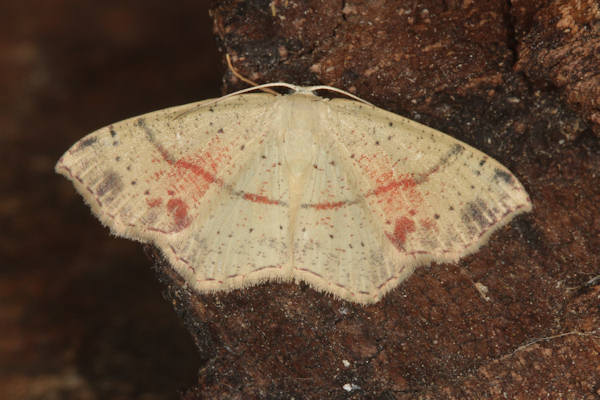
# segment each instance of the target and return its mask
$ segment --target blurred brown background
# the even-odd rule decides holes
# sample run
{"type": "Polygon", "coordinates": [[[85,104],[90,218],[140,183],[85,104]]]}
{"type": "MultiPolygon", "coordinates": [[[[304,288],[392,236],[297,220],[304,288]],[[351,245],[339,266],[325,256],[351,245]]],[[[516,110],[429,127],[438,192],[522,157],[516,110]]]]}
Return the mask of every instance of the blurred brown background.
{"type": "Polygon", "coordinates": [[[93,216],[67,180],[53,173],[54,162],[78,139],[99,127],[137,114],[219,95],[221,79],[220,66],[206,1],[83,1],[5,0],[0,3],[0,349],[0,399],[179,399],[178,391],[194,384],[200,363],[191,338],[167,302],[161,296],[161,289],[139,244],[111,237],[93,216]]]}

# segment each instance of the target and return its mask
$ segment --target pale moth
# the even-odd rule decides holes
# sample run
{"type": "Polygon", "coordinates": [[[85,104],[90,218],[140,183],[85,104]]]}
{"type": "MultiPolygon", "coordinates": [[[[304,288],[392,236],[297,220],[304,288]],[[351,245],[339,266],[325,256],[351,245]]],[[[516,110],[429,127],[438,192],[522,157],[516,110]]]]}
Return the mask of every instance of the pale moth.
{"type": "Polygon", "coordinates": [[[493,232],[519,214],[531,210],[530,198],[519,181],[507,168],[483,153],[443,133],[361,101],[319,98],[314,92],[328,87],[302,87],[281,83],[264,85],[290,88],[292,94],[241,93],[153,112],[115,123],[90,134],[73,145],[56,164],[56,171],[70,179],[103,224],[118,236],[156,245],[173,267],[193,289],[201,293],[247,287],[265,281],[305,281],[314,288],[357,303],[373,303],[406,279],[419,264],[453,262],[481,248],[493,232]]]}

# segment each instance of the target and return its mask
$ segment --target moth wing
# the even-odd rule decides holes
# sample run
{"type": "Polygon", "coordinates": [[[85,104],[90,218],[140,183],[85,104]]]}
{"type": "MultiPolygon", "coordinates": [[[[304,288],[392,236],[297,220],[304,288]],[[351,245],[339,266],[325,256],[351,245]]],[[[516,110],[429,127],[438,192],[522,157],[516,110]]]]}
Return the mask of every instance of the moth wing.
{"type": "Polygon", "coordinates": [[[223,185],[215,185],[214,192],[200,204],[198,210],[202,218],[197,218],[187,230],[173,237],[166,250],[170,260],[197,290],[202,292],[222,289],[227,290],[243,287],[266,280],[283,280],[291,278],[289,266],[289,184],[283,165],[276,128],[266,123],[259,128],[267,134],[244,149],[245,155],[239,159],[238,167],[229,177],[223,177],[223,185]]]}
{"type": "MultiPolygon", "coordinates": [[[[265,247],[261,243],[284,243],[287,230],[279,228],[284,206],[266,207],[259,194],[263,182],[271,180],[278,188],[270,198],[278,204],[286,204],[287,189],[277,170],[257,170],[279,156],[266,148],[271,132],[269,110],[277,97],[267,94],[236,95],[224,100],[210,100],[167,109],[128,119],[93,132],[73,145],[56,164],[56,171],[71,180],[98,218],[116,235],[158,245],[175,268],[199,290],[208,290],[232,283],[226,279],[235,275],[242,259],[255,257],[257,249],[265,247]],[[217,266],[217,254],[226,253],[217,266]],[[232,229],[238,234],[228,237],[232,229]],[[250,234],[250,225],[257,231],[250,234]],[[199,262],[209,262],[206,268],[199,262]],[[218,230],[224,231],[219,239],[218,230]]],[[[257,268],[279,266],[288,260],[283,246],[274,246],[262,257],[254,258],[257,268]]]]}
{"type": "Polygon", "coordinates": [[[334,294],[348,300],[364,303],[374,302],[386,291],[392,280],[398,277],[404,277],[412,272],[411,265],[400,266],[393,254],[395,250],[386,237],[381,223],[375,218],[363,194],[360,174],[332,136],[329,141],[322,144],[321,151],[306,181],[306,185],[298,212],[297,225],[294,236],[294,276],[309,283],[317,288],[334,294]]]}
{"type": "Polygon", "coordinates": [[[466,144],[438,131],[392,113],[354,101],[337,99],[330,102],[332,121],[331,125],[338,126],[334,131],[336,139],[362,179],[362,194],[374,216],[385,229],[385,235],[397,250],[397,257],[402,265],[420,264],[431,260],[452,262],[476,250],[487,241],[491,234],[518,214],[531,210],[531,202],[523,186],[509,170],[494,159],[466,144]]]}

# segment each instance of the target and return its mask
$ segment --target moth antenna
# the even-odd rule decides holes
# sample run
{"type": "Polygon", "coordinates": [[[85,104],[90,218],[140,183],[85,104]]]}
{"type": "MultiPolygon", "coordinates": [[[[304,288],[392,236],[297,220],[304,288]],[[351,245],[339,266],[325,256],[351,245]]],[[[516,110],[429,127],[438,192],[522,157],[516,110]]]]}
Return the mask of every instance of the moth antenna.
{"type": "Polygon", "coordinates": [[[306,90],[313,92],[320,90],[327,90],[336,93],[341,94],[350,98],[371,106],[375,106],[373,104],[347,91],[333,87],[325,85],[318,85],[320,86],[315,86],[307,87],[306,90]]]}
{"type": "Polygon", "coordinates": [[[233,75],[244,82],[252,86],[252,88],[245,89],[245,90],[232,93],[231,95],[240,94],[247,91],[258,89],[271,94],[278,95],[280,94],[268,88],[270,86],[284,86],[299,92],[304,92],[313,93],[319,90],[326,90],[343,95],[368,105],[374,106],[373,104],[353,94],[341,89],[325,85],[321,85],[304,88],[300,88],[294,85],[279,83],[272,83],[261,85],[240,74],[233,66],[229,54],[225,54],[227,64],[233,75]]]}
{"type": "Polygon", "coordinates": [[[267,88],[274,87],[284,87],[299,93],[303,89],[298,86],[286,83],[280,82],[271,83],[263,84],[239,90],[240,91],[233,92],[218,98],[212,99],[195,104],[193,108],[183,111],[172,118],[175,120],[193,113],[196,112],[203,107],[211,106],[231,97],[250,92],[257,90],[261,90],[270,94],[281,96],[281,94],[267,88]]]}
{"type": "Polygon", "coordinates": [[[262,86],[253,81],[245,77],[236,71],[236,70],[233,66],[229,54],[225,55],[228,66],[231,71],[233,75],[242,81],[250,85],[267,93],[269,93],[275,95],[279,95],[279,93],[265,87],[259,87],[262,86]]]}

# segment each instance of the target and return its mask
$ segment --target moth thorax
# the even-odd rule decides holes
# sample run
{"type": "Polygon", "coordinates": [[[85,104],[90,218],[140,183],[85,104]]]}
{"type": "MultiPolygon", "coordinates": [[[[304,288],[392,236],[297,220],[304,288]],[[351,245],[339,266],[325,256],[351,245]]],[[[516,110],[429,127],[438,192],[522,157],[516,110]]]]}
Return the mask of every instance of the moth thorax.
{"type": "Polygon", "coordinates": [[[317,107],[315,107],[314,96],[310,95],[297,94],[286,96],[282,105],[284,118],[295,123],[285,123],[281,124],[286,128],[282,131],[283,157],[286,166],[291,174],[299,176],[305,174],[309,169],[314,167],[318,155],[320,151],[322,140],[319,135],[322,128],[322,118],[317,107]]]}

